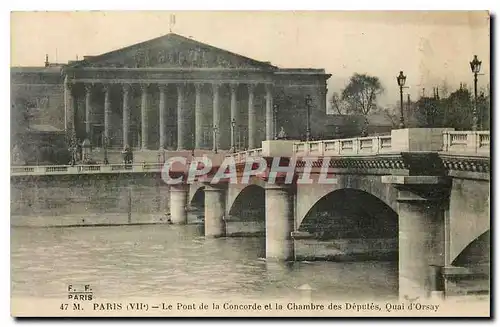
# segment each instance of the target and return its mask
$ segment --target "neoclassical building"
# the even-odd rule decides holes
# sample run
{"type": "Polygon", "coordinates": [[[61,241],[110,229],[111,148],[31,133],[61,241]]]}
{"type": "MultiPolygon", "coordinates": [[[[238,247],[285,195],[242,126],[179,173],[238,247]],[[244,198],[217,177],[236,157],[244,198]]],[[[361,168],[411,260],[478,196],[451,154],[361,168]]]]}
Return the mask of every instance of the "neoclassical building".
{"type": "Polygon", "coordinates": [[[85,56],[83,60],[73,61],[66,64],[50,64],[46,58],[45,67],[13,67],[11,71],[13,99],[25,97],[39,106],[37,123],[55,126],[80,140],[89,139],[93,147],[101,147],[106,139],[109,148],[123,149],[126,145],[136,149],[147,150],[169,149],[173,150],[217,148],[223,150],[260,147],[261,140],[272,139],[282,127],[289,138],[305,139],[307,124],[306,96],[310,97],[310,122],[312,138],[328,137],[332,132],[326,129],[326,81],[331,76],[322,69],[298,68],[279,68],[268,62],[257,61],[174,33],[170,33],[160,37],[96,56],[85,56]]]}

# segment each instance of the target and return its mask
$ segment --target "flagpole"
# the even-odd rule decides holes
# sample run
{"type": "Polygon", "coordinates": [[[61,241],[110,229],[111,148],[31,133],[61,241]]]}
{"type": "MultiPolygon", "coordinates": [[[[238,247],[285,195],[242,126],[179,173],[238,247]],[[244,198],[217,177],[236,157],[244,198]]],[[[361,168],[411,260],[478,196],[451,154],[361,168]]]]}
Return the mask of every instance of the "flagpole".
{"type": "Polygon", "coordinates": [[[170,33],[172,33],[173,27],[175,24],[176,23],[175,18],[175,14],[171,14],[170,17],[170,29],[169,27],[170,33]]]}

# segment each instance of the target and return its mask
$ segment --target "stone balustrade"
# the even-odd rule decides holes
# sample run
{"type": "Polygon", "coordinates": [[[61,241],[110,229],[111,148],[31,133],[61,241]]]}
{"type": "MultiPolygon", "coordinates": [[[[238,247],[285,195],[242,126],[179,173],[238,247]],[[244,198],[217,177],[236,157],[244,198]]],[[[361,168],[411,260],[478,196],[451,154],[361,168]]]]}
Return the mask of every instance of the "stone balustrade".
{"type": "MultiPolygon", "coordinates": [[[[227,154],[224,156],[233,158],[236,163],[241,163],[251,157],[293,157],[366,156],[406,152],[439,152],[460,155],[490,156],[490,131],[457,131],[441,128],[417,128],[409,129],[392,130],[391,135],[302,142],[295,140],[268,140],[262,142],[262,147],[240,152],[227,154]]],[[[161,172],[162,164],[157,162],[151,163],[145,162],[141,164],[80,165],[72,166],[11,166],[11,176],[36,175],[88,174],[111,173],[150,172],[161,172]]]]}
{"type": "Polygon", "coordinates": [[[262,148],[230,154],[237,162],[244,162],[247,157],[259,156],[270,157],[302,157],[307,156],[311,157],[334,156],[358,156],[375,155],[408,152],[440,152],[475,153],[489,156],[489,132],[485,131],[477,132],[458,132],[448,128],[410,128],[393,130],[390,135],[327,140],[302,142],[295,140],[268,140],[262,142],[262,148]]]}
{"type": "Polygon", "coordinates": [[[477,155],[485,154],[489,155],[490,149],[490,131],[448,131],[443,133],[443,147],[442,151],[444,152],[462,154],[479,154],[477,155]]]}
{"type": "Polygon", "coordinates": [[[226,157],[232,157],[236,163],[245,162],[246,158],[251,157],[255,157],[262,156],[263,150],[262,148],[255,148],[257,149],[253,149],[245,151],[235,153],[227,154],[226,157]]]}
{"type": "Polygon", "coordinates": [[[163,166],[164,165],[160,163],[146,163],[142,164],[130,164],[90,165],[77,165],[73,166],[69,165],[32,166],[15,166],[11,167],[11,176],[32,176],[55,175],[80,174],[85,174],[128,173],[160,172],[163,166]]]}
{"type": "Polygon", "coordinates": [[[293,154],[296,156],[338,156],[347,155],[370,154],[376,154],[392,152],[391,135],[387,136],[383,136],[365,137],[344,139],[328,140],[321,141],[299,142],[294,144],[293,154]]]}
{"type": "Polygon", "coordinates": [[[333,156],[337,156],[359,154],[378,154],[391,152],[391,135],[386,136],[380,136],[356,138],[329,140],[304,142],[292,141],[284,141],[276,140],[263,142],[263,148],[254,149],[226,155],[228,157],[233,157],[236,162],[244,162],[248,157],[267,156],[333,156]]]}

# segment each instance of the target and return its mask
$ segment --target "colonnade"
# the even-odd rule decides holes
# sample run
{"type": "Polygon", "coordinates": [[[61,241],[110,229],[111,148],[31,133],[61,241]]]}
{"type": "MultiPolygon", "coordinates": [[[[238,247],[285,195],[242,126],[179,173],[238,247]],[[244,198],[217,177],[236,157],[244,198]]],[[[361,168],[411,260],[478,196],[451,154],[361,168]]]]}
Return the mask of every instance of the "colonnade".
{"type": "MultiPolygon", "coordinates": [[[[221,124],[220,89],[223,83],[193,83],[195,91],[194,118],[194,149],[200,149],[202,145],[202,137],[203,133],[201,96],[203,85],[210,84],[212,88],[212,117],[213,149],[219,148],[221,134],[219,133],[221,124]]],[[[169,83],[158,84],[144,83],[137,83],[141,90],[141,149],[148,150],[148,131],[149,127],[148,114],[148,99],[151,95],[152,86],[156,86],[159,91],[159,140],[160,148],[166,148],[167,134],[166,114],[167,102],[167,87],[169,83]]],[[[92,118],[92,104],[93,92],[95,92],[95,85],[102,86],[104,94],[104,136],[109,138],[111,125],[111,83],[84,83],[85,93],[85,128],[87,139],[91,133],[92,118]]],[[[187,123],[187,109],[185,103],[185,91],[189,83],[175,83],[177,91],[177,150],[183,150],[187,148],[185,131],[187,123]]],[[[121,85],[123,101],[122,139],[123,147],[130,146],[131,89],[134,84],[124,83],[121,85]]],[[[256,109],[254,104],[255,89],[260,83],[244,83],[248,90],[248,148],[255,148],[257,132],[256,119],[256,109]]],[[[231,130],[230,145],[231,149],[235,148],[236,141],[233,128],[239,124],[237,102],[237,89],[241,83],[229,83],[230,93],[230,118],[231,130]]],[[[273,88],[271,84],[265,84],[265,112],[266,140],[273,139],[273,88]]],[[[65,82],[65,93],[67,97],[67,103],[74,103],[74,94],[70,91],[73,84],[65,82]]]]}

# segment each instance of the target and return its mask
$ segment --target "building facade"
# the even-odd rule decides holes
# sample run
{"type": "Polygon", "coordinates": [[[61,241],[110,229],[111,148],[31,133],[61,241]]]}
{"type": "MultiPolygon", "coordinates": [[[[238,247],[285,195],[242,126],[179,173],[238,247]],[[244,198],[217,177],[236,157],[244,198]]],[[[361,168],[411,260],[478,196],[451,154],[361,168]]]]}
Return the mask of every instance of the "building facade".
{"type": "Polygon", "coordinates": [[[11,69],[12,87],[12,100],[37,104],[38,123],[52,124],[81,141],[88,139],[93,147],[102,147],[105,141],[109,148],[122,149],[126,146],[143,150],[169,149],[173,150],[202,149],[238,150],[259,147],[262,140],[273,139],[282,127],[289,138],[305,139],[308,114],[313,138],[327,137],[329,132],[325,130],[326,108],[326,82],[330,76],[322,69],[286,69],[229,52],[176,34],[171,33],[161,37],[96,56],[85,56],[83,60],[73,61],[63,65],[51,64],[46,60],[45,67],[15,67],[11,69]],[[306,95],[311,97],[309,113],[305,101],[306,95]]]}

